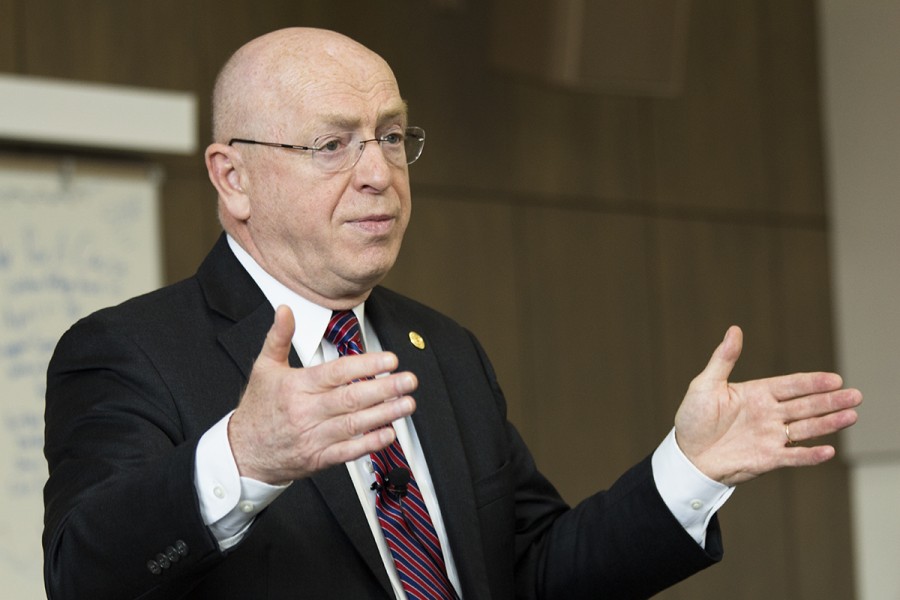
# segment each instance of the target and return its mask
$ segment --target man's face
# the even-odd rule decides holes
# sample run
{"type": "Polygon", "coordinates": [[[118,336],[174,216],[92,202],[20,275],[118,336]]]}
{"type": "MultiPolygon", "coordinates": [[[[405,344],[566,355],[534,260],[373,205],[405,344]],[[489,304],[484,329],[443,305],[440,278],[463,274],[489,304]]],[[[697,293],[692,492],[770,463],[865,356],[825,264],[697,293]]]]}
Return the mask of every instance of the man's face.
{"type": "MultiPolygon", "coordinates": [[[[310,152],[259,146],[241,145],[240,150],[245,168],[244,192],[249,200],[250,212],[245,224],[259,262],[274,277],[311,300],[328,305],[365,294],[382,279],[394,264],[412,210],[407,165],[395,166],[386,160],[378,143],[369,142],[355,166],[344,172],[326,173],[317,167],[310,152]]],[[[299,80],[278,84],[261,106],[273,137],[263,140],[310,146],[324,135],[354,131],[358,140],[375,138],[407,126],[405,106],[391,70],[381,62],[359,57],[358,65],[346,58],[299,80]]]]}

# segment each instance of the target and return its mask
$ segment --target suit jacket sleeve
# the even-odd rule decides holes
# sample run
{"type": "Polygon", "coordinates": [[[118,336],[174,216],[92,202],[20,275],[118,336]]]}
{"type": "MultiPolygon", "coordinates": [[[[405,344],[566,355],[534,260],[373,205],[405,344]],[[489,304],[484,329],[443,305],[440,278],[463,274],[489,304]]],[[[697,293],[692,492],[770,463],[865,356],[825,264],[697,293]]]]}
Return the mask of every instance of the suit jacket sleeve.
{"type": "Polygon", "coordinates": [[[60,340],[48,372],[45,449],[51,476],[45,488],[45,583],[50,599],[95,598],[180,597],[205,569],[223,558],[202,520],[193,485],[194,454],[199,434],[186,431],[165,384],[152,361],[132,336],[101,316],[81,321],[60,340]],[[159,578],[151,561],[167,570],[180,572],[182,578],[159,578]],[[178,581],[186,582],[183,590],[178,581]]]}

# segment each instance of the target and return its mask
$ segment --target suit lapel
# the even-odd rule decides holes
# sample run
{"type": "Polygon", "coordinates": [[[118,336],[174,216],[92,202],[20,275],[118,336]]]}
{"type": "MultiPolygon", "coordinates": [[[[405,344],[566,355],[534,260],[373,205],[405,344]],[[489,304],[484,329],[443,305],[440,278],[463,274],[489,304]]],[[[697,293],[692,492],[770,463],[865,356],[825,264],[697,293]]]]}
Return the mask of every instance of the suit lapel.
{"type": "Polygon", "coordinates": [[[414,396],[418,405],[412,419],[428,465],[465,597],[470,598],[483,597],[489,589],[480,530],[469,468],[447,386],[435,355],[440,349],[429,344],[429,332],[411,315],[400,316],[376,288],[366,303],[366,313],[377,333],[383,349],[394,352],[399,358],[399,369],[413,371],[419,380],[419,386],[414,396]],[[424,341],[424,348],[420,349],[410,340],[410,331],[421,335],[424,341]]]}
{"type": "Polygon", "coordinates": [[[364,561],[388,594],[393,596],[392,586],[368,522],[362,509],[355,489],[345,466],[339,465],[317,473],[311,478],[334,516],[364,561]]]}
{"type": "MultiPolygon", "coordinates": [[[[218,337],[220,343],[244,375],[245,380],[249,379],[252,367],[274,318],[274,310],[256,284],[233,255],[223,234],[198,271],[197,277],[210,308],[231,320],[233,324],[222,329],[218,337]]],[[[308,482],[299,481],[293,485],[314,485],[362,558],[388,593],[393,594],[390,582],[346,467],[337,466],[315,474],[308,482]]],[[[302,369],[301,361],[292,347],[289,359],[291,366],[302,369]]],[[[302,508],[296,501],[290,509],[299,515],[302,508]]]]}

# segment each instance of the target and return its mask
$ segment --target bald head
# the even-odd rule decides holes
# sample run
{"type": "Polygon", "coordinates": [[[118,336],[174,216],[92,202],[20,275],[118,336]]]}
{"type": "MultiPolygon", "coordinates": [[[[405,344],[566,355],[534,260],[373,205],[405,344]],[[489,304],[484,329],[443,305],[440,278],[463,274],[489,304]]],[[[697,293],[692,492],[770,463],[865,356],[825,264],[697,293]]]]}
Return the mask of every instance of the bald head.
{"type": "Polygon", "coordinates": [[[380,56],[348,37],[333,31],[311,28],[290,28],[275,31],[252,40],[236,51],[223,67],[217,79],[213,96],[213,137],[215,142],[226,143],[231,137],[276,136],[281,126],[276,115],[286,104],[301,109],[307,100],[307,91],[316,85],[338,80],[345,82],[364,82],[376,77],[389,80],[396,88],[396,81],[390,68],[380,56]]]}
{"type": "Polygon", "coordinates": [[[344,35],[319,29],[294,28],[276,31],[247,43],[228,60],[216,83],[213,103],[214,139],[205,152],[207,171],[218,193],[219,218],[226,231],[266,272],[308,300],[332,309],[355,307],[388,272],[397,256],[411,211],[408,167],[404,161],[391,160],[383,146],[402,138],[408,124],[407,109],[392,71],[381,57],[344,35]],[[315,158],[335,155],[342,149],[357,153],[346,169],[330,170],[315,158]],[[241,143],[228,144],[232,138],[241,138],[241,143]],[[278,148],[286,144],[296,148],[278,148]]]}

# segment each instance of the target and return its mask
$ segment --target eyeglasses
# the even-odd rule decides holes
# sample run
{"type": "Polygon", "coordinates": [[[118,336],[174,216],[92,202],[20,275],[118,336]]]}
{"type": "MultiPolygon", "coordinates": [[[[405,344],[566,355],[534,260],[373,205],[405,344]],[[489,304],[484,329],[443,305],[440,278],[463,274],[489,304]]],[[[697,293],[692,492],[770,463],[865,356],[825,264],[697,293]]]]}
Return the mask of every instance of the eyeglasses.
{"type": "Polygon", "coordinates": [[[252,144],[310,152],[314,164],[323,172],[334,173],[352,169],[360,159],[368,142],[378,142],[386,161],[395,166],[402,166],[414,163],[421,155],[425,140],[425,131],[418,127],[408,127],[404,130],[392,131],[376,138],[360,140],[356,133],[350,132],[325,135],[315,139],[312,146],[293,145],[273,142],[267,142],[238,138],[230,139],[228,146],[237,143],[252,144]]]}

